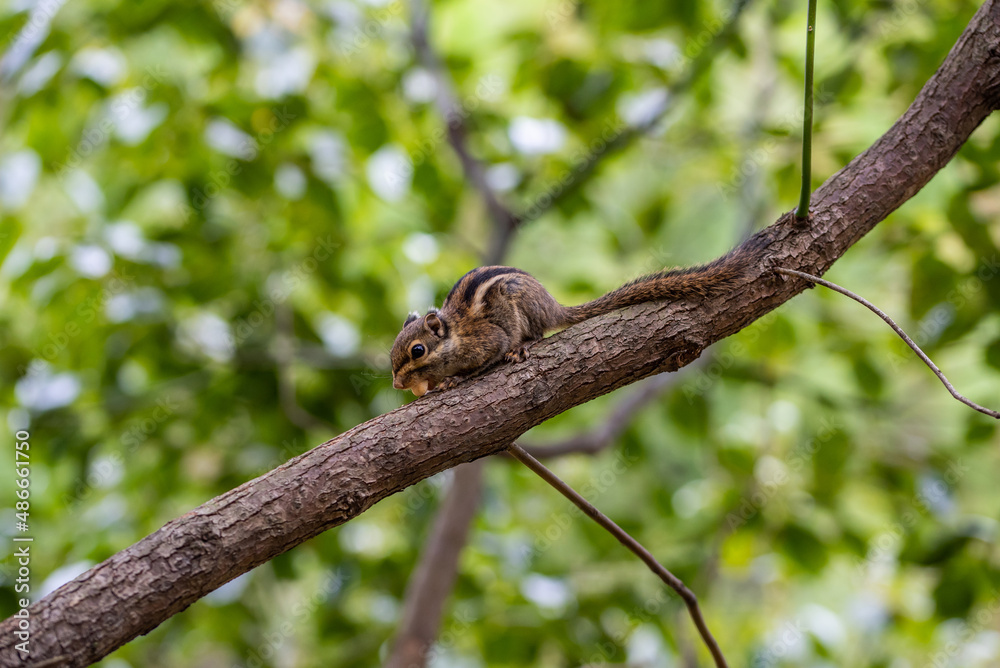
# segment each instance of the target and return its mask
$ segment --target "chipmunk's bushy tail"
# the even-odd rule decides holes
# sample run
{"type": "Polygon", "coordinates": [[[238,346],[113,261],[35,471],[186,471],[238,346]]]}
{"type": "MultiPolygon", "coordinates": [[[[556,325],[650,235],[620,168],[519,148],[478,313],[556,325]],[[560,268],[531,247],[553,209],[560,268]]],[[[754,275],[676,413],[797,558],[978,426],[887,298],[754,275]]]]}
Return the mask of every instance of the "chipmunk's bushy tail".
{"type": "Polygon", "coordinates": [[[592,301],[574,307],[563,307],[561,314],[562,321],[561,326],[569,326],[631,305],[653,301],[703,298],[719,293],[734,284],[744,273],[747,265],[755,256],[755,251],[765,243],[762,233],[758,233],[722,257],[703,265],[686,268],[667,270],[636,279],[592,301]]]}

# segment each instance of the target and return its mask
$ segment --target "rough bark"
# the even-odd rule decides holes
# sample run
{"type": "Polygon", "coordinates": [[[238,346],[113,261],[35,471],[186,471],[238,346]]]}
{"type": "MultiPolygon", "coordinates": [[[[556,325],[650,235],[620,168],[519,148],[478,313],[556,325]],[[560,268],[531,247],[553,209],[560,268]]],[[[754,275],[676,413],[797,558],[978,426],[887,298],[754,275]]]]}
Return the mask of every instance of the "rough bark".
{"type": "MultiPolygon", "coordinates": [[[[536,345],[528,362],[503,366],[484,377],[423,398],[363,424],[200,506],[76,578],[31,607],[33,663],[65,654],[65,666],[86,666],[154,627],[222,584],[325,530],[352,519],[378,501],[440,471],[501,451],[527,429],[572,407],[650,375],[677,369],[695,359],[706,346],[738,331],[808,287],[806,281],[778,278],[771,268],[777,265],[820,275],[855,242],[926,184],[951,158],[1000,100],[1000,0],[985,2],[942,65],[901,119],[876,143],[830,179],[814,195],[811,220],[803,225],[788,214],[759,234],[760,248],[748,262],[747,275],[729,294],[697,303],[646,304],[577,325],[536,345]]],[[[16,619],[0,623],[0,666],[26,665],[14,649],[16,619]]]]}

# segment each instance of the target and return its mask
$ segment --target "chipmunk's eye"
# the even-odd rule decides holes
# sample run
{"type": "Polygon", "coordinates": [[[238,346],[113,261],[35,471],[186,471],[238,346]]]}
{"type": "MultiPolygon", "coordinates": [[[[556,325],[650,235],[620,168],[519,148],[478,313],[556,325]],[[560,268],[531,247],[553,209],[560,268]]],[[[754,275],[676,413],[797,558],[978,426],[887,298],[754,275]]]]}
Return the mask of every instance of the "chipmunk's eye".
{"type": "Polygon", "coordinates": [[[425,347],[421,344],[416,344],[411,347],[410,352],[412,359],[417,359],[423,356],[426,352],[425,347]]]}

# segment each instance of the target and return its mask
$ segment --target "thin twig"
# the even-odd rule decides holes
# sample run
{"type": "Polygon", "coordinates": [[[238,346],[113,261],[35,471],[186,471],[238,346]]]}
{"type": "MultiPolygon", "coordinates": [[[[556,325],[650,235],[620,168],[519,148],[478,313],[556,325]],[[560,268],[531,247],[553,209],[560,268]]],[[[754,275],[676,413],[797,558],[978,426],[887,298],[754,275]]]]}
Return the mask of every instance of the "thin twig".
{"type": "Polygon", "coordinates": [[[803,123],[802,156],[802,180],[799,204],[795,216],[800,219],[807,219],[808,215],[811,193],[811,169],[814,81],[815,29],[817,0],[809,0],[807,23],[807,38],[805,72],[805,89],[803,123]]]}
{"type": "Polygon", "coordinates": [[[799,271],[783,268],[776,268],[775,271],[782,274],[798,277],[823,286],[842,294],[860,303],[876,314],[891,327],[904,342],[910,347],[941,381],[954,398],[977,411],[996,419],[1000,419],[1000,412],[989,409],[973,402],[958,392],[934,363],[905,332],[885,313],[868,301],[856,294],[838,285],[815,276],[799,271]]]}
{"type": "Polygon", "coordinates": [[[652,554],[630,535],[516,443],[512,443],[508,452],[558,491],[612,535],[627,548],[635,554],[665,583],[681,597],[713,658],[718,668],[726,668],[727,664],[721,650],[707,626],[694,593],[686,587],[683,582],[658,562],[652,554]]]}

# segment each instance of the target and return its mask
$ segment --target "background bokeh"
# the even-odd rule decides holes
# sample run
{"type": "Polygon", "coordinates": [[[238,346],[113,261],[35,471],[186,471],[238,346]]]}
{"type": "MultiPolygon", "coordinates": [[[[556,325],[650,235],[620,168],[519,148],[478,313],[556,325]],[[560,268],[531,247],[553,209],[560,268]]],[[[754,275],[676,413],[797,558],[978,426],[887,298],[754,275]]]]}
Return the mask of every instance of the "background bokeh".
{"type": "MultiPolygon", "coordinates": [[[[488,215],[445,138],[432,75],[419,65],[410,42],[408,3],[274,0],[7,2],[0,6],[0,318],[0,417],[9,461],[16,429],[30,429],[35,585],[43,594],[199,504],[410,398],[391,388],[387,351],[407,311],[440,302],[456,278],[479,262],[492,234],[488,215]]],[[[570,456],[551,462],[555,470],[639,539],[698,594],[715,635],[734,666],[990,666],[1000,661],[1000,554],[998,542],[1000,443],[995,423],[957,403],[881,321],[844,297],[816,288],[706,353],[704,360],[640,413],[615,445],[596,457],[570,456]]],[[[534,273],[564,304],[584,301],[651,269],[706,261],[731,247],[749,225],[764,226],[797,202],[805,2],[754,0],[738,23],[737,34],[684,92],[669,94],[718,27],[729,5],[719,2],[620,3],[607,0],[450,0],[432,4],[431,42],[456,83],[472,151],[488,168],[488,182],[515,211],[556,201],[517,235],[506,261],[534,273]],[[621,151],[605,154],[604,142],[667,104],[665,120],[621,151]],[[581,189],[563,193],[560,183],[593,156],[600,166],[581,189]]],[[[487,485],[432,666],[689,666],[701,650],[683,608],[640,563],[530,473],[505,460],[487,466],[487,485]]],[[[227,585],[101,662],[107,667],[374,666],[388,651],[407,581],[449,478],[447,472],[390,499],[227,585]]],[[[994,115],[928,186],[846,254],[827,275],[894,314],[965,395],[994,408],[1000,406],[1000,123],[994,115]]],[[[820,2],[814,171],[817,185],[875,140],[902,113],[948,52],[979,4],[968,0],[820,2]]],[[[600,425],[631,387],[553,418],[523,439],[540,445],[600,425]]],[[[14,475],[0,476],[0,533],[14,534],[14,475]]],[[[0,593],[0,616],[16,610],[8,560],[0,593]]]]}

